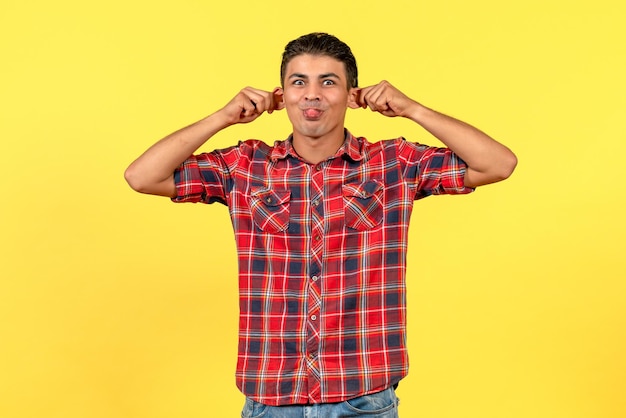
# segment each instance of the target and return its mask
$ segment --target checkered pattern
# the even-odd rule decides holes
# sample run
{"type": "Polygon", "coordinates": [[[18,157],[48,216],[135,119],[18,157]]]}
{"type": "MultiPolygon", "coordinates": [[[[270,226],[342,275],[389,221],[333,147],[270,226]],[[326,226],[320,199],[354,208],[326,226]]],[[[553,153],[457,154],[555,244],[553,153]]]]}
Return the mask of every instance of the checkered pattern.
{"type": "Polygon", "coordinates": [[[292,146],[291,137],[272,146],[256,140],[240,142],[238,146],[190,157],[175,173],[177,192],[176,202],[221,202],[229,207],[238,249],[240,308],[238,358],[236,384],[245,395],[259,402],[274,405],[336,402],[385,389],[401,380],[409,371],[406,344],[405,270],[409,220],[414,200],[434,194],[459,194],[473,191],[463,185],[466,164],[448,149],[430,147],[408,142],[402,138],[371,143],[364,138],[356,138],[346,131],[346,142],[334,157],[313,166],[299,158],[292,146]]]}

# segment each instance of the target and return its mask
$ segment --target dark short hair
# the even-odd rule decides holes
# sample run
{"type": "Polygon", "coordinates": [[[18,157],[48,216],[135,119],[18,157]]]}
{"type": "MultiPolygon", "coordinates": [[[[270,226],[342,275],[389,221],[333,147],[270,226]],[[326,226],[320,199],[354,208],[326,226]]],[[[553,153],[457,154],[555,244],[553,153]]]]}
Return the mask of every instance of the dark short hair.
{"type": "Polygon", "coordinates": [[[300,37],[289,42],[286,46],[282,56],[281,71],[281,85],[284,85],[285,74],[287,65],[294,57],[305,54],[328,56],[334,58],[343,63],[345,68],[348,88],[358,87],[358,74],[356,60],[349,46],[334,36],[326,33],[314,32],[300,37]]]}

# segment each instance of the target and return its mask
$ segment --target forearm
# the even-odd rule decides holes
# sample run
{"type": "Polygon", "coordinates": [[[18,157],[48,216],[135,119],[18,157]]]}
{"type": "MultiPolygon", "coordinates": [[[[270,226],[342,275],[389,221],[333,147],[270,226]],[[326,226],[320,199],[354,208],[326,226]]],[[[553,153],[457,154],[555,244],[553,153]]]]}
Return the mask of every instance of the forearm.
{"type": "Polygon", "coordinates": [[[125,171],[125,179],[133,189],[139,192],[174,197],[176,193],[173,177],[174,170],[181,164],[203,144],[218,132],[229,125],[218,111],[217,112],[195,123],[173,133],[164,138],[152,146],[131,164],[125,171]]]}
{"type": "Polygon", "coordinates": [[[510,176],[517,163],[516,157],[509,149],[478,129],[464,122],[445,115],[416,103],[410,114],[409,118],[420,125],[453,151],[466,162],[468,169],[465,178],[467,187],[474,187],[503,180],[510,176]]]}
{"type": "Polygon", "coordinates": [[[219,131],[234,124],[252,122],[265,112],[271,113],[284,107],[281,88],[276,88],[271,92],[247,87],[243,89],[220,110],[205,118],[164,138],[151,147],[128,167],[125,173],[125,177],[130,186],[138,192],[172,197],[176,197],[176,189],[173,176],[174,171],[181,164],[203,144],[219,131]]]}

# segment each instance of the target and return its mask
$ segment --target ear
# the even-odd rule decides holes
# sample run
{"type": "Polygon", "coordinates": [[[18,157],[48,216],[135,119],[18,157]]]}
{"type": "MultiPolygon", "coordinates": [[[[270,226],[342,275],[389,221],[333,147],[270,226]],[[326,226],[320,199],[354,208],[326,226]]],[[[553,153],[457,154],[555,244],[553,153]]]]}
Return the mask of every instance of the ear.
{"type": "Polygon", "coordinates": [[[348,107],[352,109],[357,109],[362,107],[359,103],[359,98],[361,89],[357,87],[355,88],[351,88],[348,95],[348,107]]]}
{"type": "Polygon", "coordinates": [[[276,87],[272,92],[273,98],[274,110],[281,110],[285,108],[284,97],[284,92],[283,88],[279,87],[276,87]]]}

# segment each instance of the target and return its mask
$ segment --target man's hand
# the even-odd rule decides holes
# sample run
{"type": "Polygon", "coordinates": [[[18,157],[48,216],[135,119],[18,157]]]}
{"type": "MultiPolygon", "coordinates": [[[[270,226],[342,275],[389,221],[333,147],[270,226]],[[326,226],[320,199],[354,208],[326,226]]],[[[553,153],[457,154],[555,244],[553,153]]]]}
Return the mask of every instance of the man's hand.
{"type": "Polygon", "coordinates": [[[355,104],[350,106],[354,108],[360,107],[365,108],[369,107],[373,111],[375,111],[389,117],[393,117],[400,116],[409,118],[413,111],[418,108],[419,104],[408,97],[388,82],[384,80],[375,85],[358,89],[356,93],[355,104]]]}
{"type": "Polygon", "coordinates": [[[231,125],[239,123],[248,123],[256,119],[264,112],[271,113],[276,110],[280,110],[284,108],[284,104],[281,89],[277,88],[270,92],[249,87],[245,87],[236,96],[219,111],[227,125],[231,125]]]}

